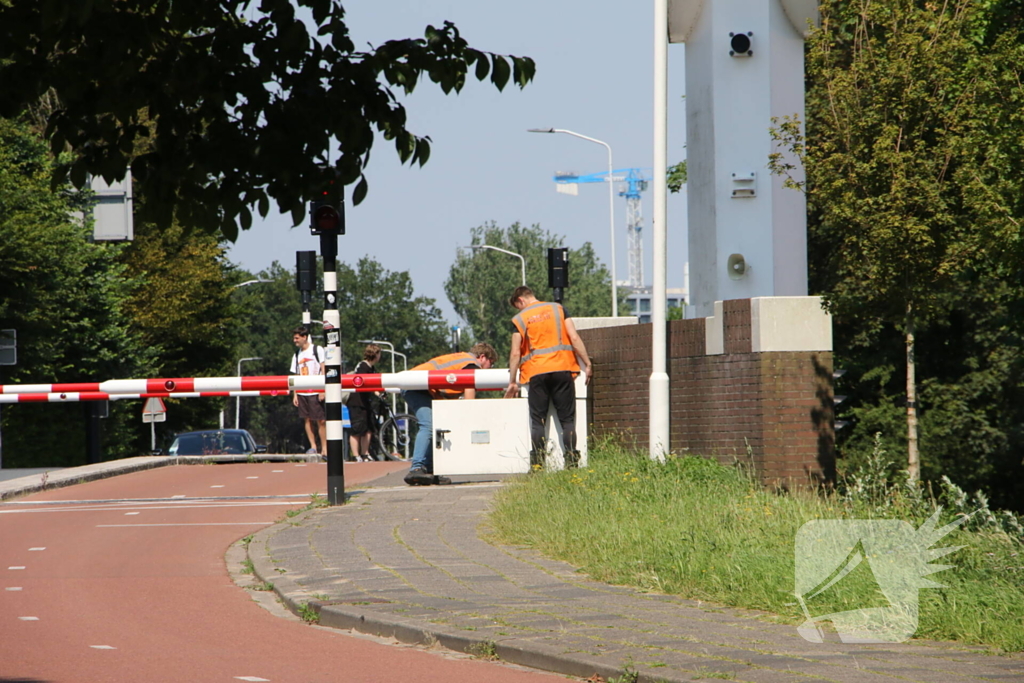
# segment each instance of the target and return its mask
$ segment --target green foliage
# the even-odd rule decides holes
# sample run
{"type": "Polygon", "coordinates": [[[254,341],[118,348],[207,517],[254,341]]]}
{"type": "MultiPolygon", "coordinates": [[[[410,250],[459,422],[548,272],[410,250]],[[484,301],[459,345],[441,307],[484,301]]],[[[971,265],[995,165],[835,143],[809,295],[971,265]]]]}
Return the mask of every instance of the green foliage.
{"type": "Polygon", "coordinates": [[[143,201],[137,207],[142,220],[168,227],[172,218],[207,231],[220,230],[229,240],[250,226],[254,209],[266,217],[273,199],[281,211],[290,211],[296,224],[303,219],[305,202],[330,176],[353,188],[356,205],[368,192],[364,172],[376,134],[393,143],[402,162],[425,164],[430,155],[430,140],[408,131],[406,111],[393,89],[409,94],[425,76],[447,93],[460,91],[468,79],[489,80],[500,91],[511,81],[522,89],[535,75],[532,59],[482,52],[470,47],[454,25],[427,26],[423,38],[388,41],[379,46],[358,50],[350,37],[340,0],[261,0],[257,9],[251,0],[148,2],[144,0],[71,3],[29,2],[0,3],[0,116],[13,116],[47,95],[60,103],[47,116],[46,136],[55,152],[69,147],[75,154],[54,169],[54,188],[67,178],[81,188],[88,172],[111,180],[122,177],[129,165],[143,201]],[[297,8],[310,9],[315,24],[311,31],[296,15],[297,8]],[[320,166],[329,158],[335,159],[330,171],[320,166]]]}
{"type": "MultiPolygon", "coordinates": [[[[809,520],[883,518],[902,519],[918,527],[941,503],[943,524],[967,513],[980,520],[976,529],[958,529],[937,545],[963,547],[944,562],[956,567],[931,577],[947,587],[921,591],[919,637],[989,644],[1015,652],[1024,649],[1024,595],[1019,579],[1021,539],[1007,513],[989,511],[996,521],[982,524],[988,505],[947,486],[934,501],[920,485],[888,480],[889,461],[882,450],[834,495],[797,491],[787,494],[768,491],[738,468],[695,456],[669,457],[663,464],[609,443],[591,444],[589,468],[524,476],[499,492],[489,520],[497,541],[531,548],[571,563],[598,580],[707,601],[773,612],[796,625],[805,619],[787,589],[795,585],[794,546],[797,531],[809,520]]],[[[860,609],[856,594],[836,596],[850,605],[840,609],[860,609]]]]}
{"type": "Polygon", "coordinates": [[[908,0],[886,3],[832,0],[822,5],[823,27],[809,39],[806,139],[800,122],[790,117],[777,120],[773,133],[782,150],[769,159],[773,172],[787,177],[788,186],[807,191],[809,214],[809,271],[811,290],[824,296],[834,316],[836,366],[848,370],[837,391],[851,397],[839,409],[854,426],[839,433],[847,471],[863,463],[879,430],[886,450],[906,450],[906,332],[916,330],[914,352],[923,478],[935,481],[944,474],[969,486],[988,488],[1002,505],[1021,505],[1024,478],[1021,387],[1024,383],[1019,320],[1024,291],[1019,271],[1020,222],[1024,215],[1020,173],[1024,59],[1016,1],[925,3],[908,0]],[[792,178],[796,158],[804,162],[806,184],[792,178]]]}
{"type": "MultiPolygon", "coordinates": [[[[473,339],[493,344],[500,359],[508,358],[512,331],[511,320],[517,311],[507,302],[513,291],[522,284],[522,262],[514,256],[486,249],[461,249],[445,283],[445,291],[457,314],[468,323],[473,339]]],[[[470,245],[490,245],[522,255],[526,263],[526,281],[539,300],[552,300],[552,293],[548,285],[548,248],[565,246],[563,237],[543,230],[537,225],[528,228],[515,223],[506,229],[492,223],[471,229],[470,245]]],[[[572,317],[609,316],[611,312],[611,284],[609,270],[597,260],[591,244],[587,242],[577,249],[569,249],[569,287],[565,289],[563,303],[572,317]]],[[[624,292],[619,291],[619,308],[626,309],[624,292]]]]}
{"type": "Polygon", "coordinates": [[[687,162],[685,160],[668,168],[668,176],[667,187],[671,193],[677,193],[681,191],[683,186],[687,181],[688,177],[687,166],[687,162]]]}
{"type": "MultiPolygon", "coordinates": [[[[139,342],[127,333],[126,303],[132,286],[119,260],[123,246],[89,242],[91,223],[74,218],[72,212],[88,206],[88,197],[70,191],[50,192],[49,177],[52,165],[44,145],[22,124],[0,119],[0,327],[18,330],[18,366],[2,367],[1,383],[42,383],[96,381],[119,376],[131,376],[141,367],[139,342]]],[[[3,410],[4,466],[12,467],[85,464],[85,404],[41,404],[6,405],[3,410]]],[[[113,405],[107,431],[113,445],[124,435],[116,418],[127,408],[113,405]]]]}

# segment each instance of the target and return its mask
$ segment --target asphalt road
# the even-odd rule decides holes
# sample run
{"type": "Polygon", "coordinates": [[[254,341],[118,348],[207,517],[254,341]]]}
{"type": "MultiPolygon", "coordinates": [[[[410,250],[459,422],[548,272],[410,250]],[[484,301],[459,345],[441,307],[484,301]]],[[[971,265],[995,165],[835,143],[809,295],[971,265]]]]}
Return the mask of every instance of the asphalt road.
{"type": "MultiPolygon", "coordinates": [[[[325,464],[270,463],[165,467],[72,486],[0,504],[0,683],[21,682],[87,683],[138,681],[210,682],[419,681],[522,683],[565,680],[558,676],[372,640],[276,616],[254,602],[254,594],[237,586],[230,578],[224,554],[236,541],[282,519],[286,511],[307,505],[311,492],[325,490],[325,464]]],[[[355,463],[345,466],[348,488],[405,466],[398,463],[355,463]]]]}

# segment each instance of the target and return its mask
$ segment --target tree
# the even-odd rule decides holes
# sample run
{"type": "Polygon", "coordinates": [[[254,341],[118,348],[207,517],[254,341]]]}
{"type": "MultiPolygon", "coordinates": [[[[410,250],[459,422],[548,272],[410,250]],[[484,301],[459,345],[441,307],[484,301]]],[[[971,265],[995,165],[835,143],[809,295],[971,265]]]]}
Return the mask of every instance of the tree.
{"type": "MultiPolygon", "coordinates": [[[[0,119],[0,327],[18,330],[18,366],[3,367],[2,383],[39,383],[95,381],[132,375],[140,366],[140,345],[127,330],[126,302],[130,294],[130,282],[119,259],[123,246],[88,242],[92,222],[74,218],[73,213],[89,209],[89,196],[65,189],[53,194],[48,187],[52,163],[44,144],[21,123],[0,119]]],[[[4,464],[9,467],[85,464],[86,448],[82,404],[44,404],[5,405],[3,412],[4,464]]],[[[116,417],[121,408],[114,403],[107,431],[115,444],[126,431],[116,417]]]]}
{"type": "MultiPolygon", "coordinates": [[[[508,358],[512,330],[510,321],[517,311],[507,302],[513,290],[521,284],[521,263],[517,258],[492,250],[477,249],[460,251],[445,283],[445,291],[457,314],[466,321],[475,340],[492,344],[501,358],[508,358]]],[[[515,223],[506,229],[491,223],[471,229],[471,245],[492,245],[521,255],[525,258],[527,283],[541,300],[552,300],[552,293],[548,285],[547,248],[565,246],[564,237],[544,231],[537,225],[527,228],[515,223]]],[[[572,316],[609,316],[611,312],[610,290],[611,284],[609,270],[596,259],[591,243],[569,251],[569,286],[564,293],[564,304],[572,316]]],[[[619,291],[619,305],[624,306],[625,296],[619,291]]]]}
{"type": "MultiPolygon", "coordinates": [[[[968,0],[933,3],[913,0],[873,3],[862,0],[830,0],[822,4],[822,25],[808,41],[807,147],[796,119],[777,121],[776,138],[802,159],[807,172],[812,278],[837,320],[864,320],[850,343],[871,346],[890,325],[901,331],[905,349],[905,392],[908,471],[912,479],[919,477],[917,351],[919,330],[947,317],[957,304],[956,293],[971,273],[993,262],[995,253],[1016,253],[1020,158],[1019,145],[999,145],[1020,114],[1007,110],[1007,102],[1020,99],[1021,60],[1012,41],[998,41],[999,58],[984,43],[989,30],[987,9],[968,0]]],[[[789,169],[780,155],[772,155],[773,172],[784,173],[789,169]]]]}
{"type": "Polygon", "coordinates": [[[329,180],[355,185],[352,199],[357,205],[368,191],[365,170],[376,131],[393,144],[403,162],[425,164],[430,155],[430,141],[407,130],[406,112],[392,88],[411,93],[423,75],[447,93],[460,91],[468,78],[489,79],[500,91],[510,80],[522,88],[534,77],[534,62],[528,58],[503,56],[472,49],[453,24],[426,28],[424,38],[391,41],[358,51],[350,37],[340,0],[261,0],[254,16],[252,0],[120,0],[116,2],[0,2],[0,117],[19,114],[48,94],[57,104],[47,118],[46,135],[55,153],[74,152],[55,167],[52,182],[55,189],[68,177],[81,189],[88,173],[112,180],[123,177],[129,166],[144,201],[136,205],[141,219],[166,227],[176,215],[183,225],[219,231],[230,240],[251,224],[253,209],[266,217],[272,200],[298,224],[303,218],[305,201],[329,180]],[[296,15],[297,8],[311,10],[313,25],[310,29],[296,15]],[[337,141],[336,154],[330,154],[332,139],[337,141]]]}

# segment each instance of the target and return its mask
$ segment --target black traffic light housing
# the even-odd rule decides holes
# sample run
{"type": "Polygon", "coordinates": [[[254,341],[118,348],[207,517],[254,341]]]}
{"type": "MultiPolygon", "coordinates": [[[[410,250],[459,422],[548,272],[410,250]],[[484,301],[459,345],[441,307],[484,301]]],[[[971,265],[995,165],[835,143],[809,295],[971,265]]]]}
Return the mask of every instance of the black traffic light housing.
{"type": "Polygon", "coordinates": [[[553,297],[557,303],[561,303],[563,296],[563,290],[569,286],[569,273],[568,248],[564,247],[548,249],[548,264],[549,286],[553,291],[553,297]]]}
{"type": "Polygon", "coordinates": [[[313,200],[309,201],[310,224],[311,234],[316,235],[328,234],[345,235],[344,197],[341,184],[335,179],[328,179],[313,200]]]}

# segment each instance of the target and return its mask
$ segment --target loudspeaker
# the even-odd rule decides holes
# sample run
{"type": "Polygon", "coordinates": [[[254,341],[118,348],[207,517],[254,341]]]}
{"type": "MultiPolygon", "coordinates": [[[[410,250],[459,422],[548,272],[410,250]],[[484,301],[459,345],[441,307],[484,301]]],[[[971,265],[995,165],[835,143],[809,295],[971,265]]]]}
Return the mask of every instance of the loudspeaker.
{"type": "Polygon", "coordinates": [[[736,280],[742,279],[746,274],[749,268],[742,254],[734,254],[729,255],[727,262],[727,269],[728,275],[731,279],[736,280]]]}

